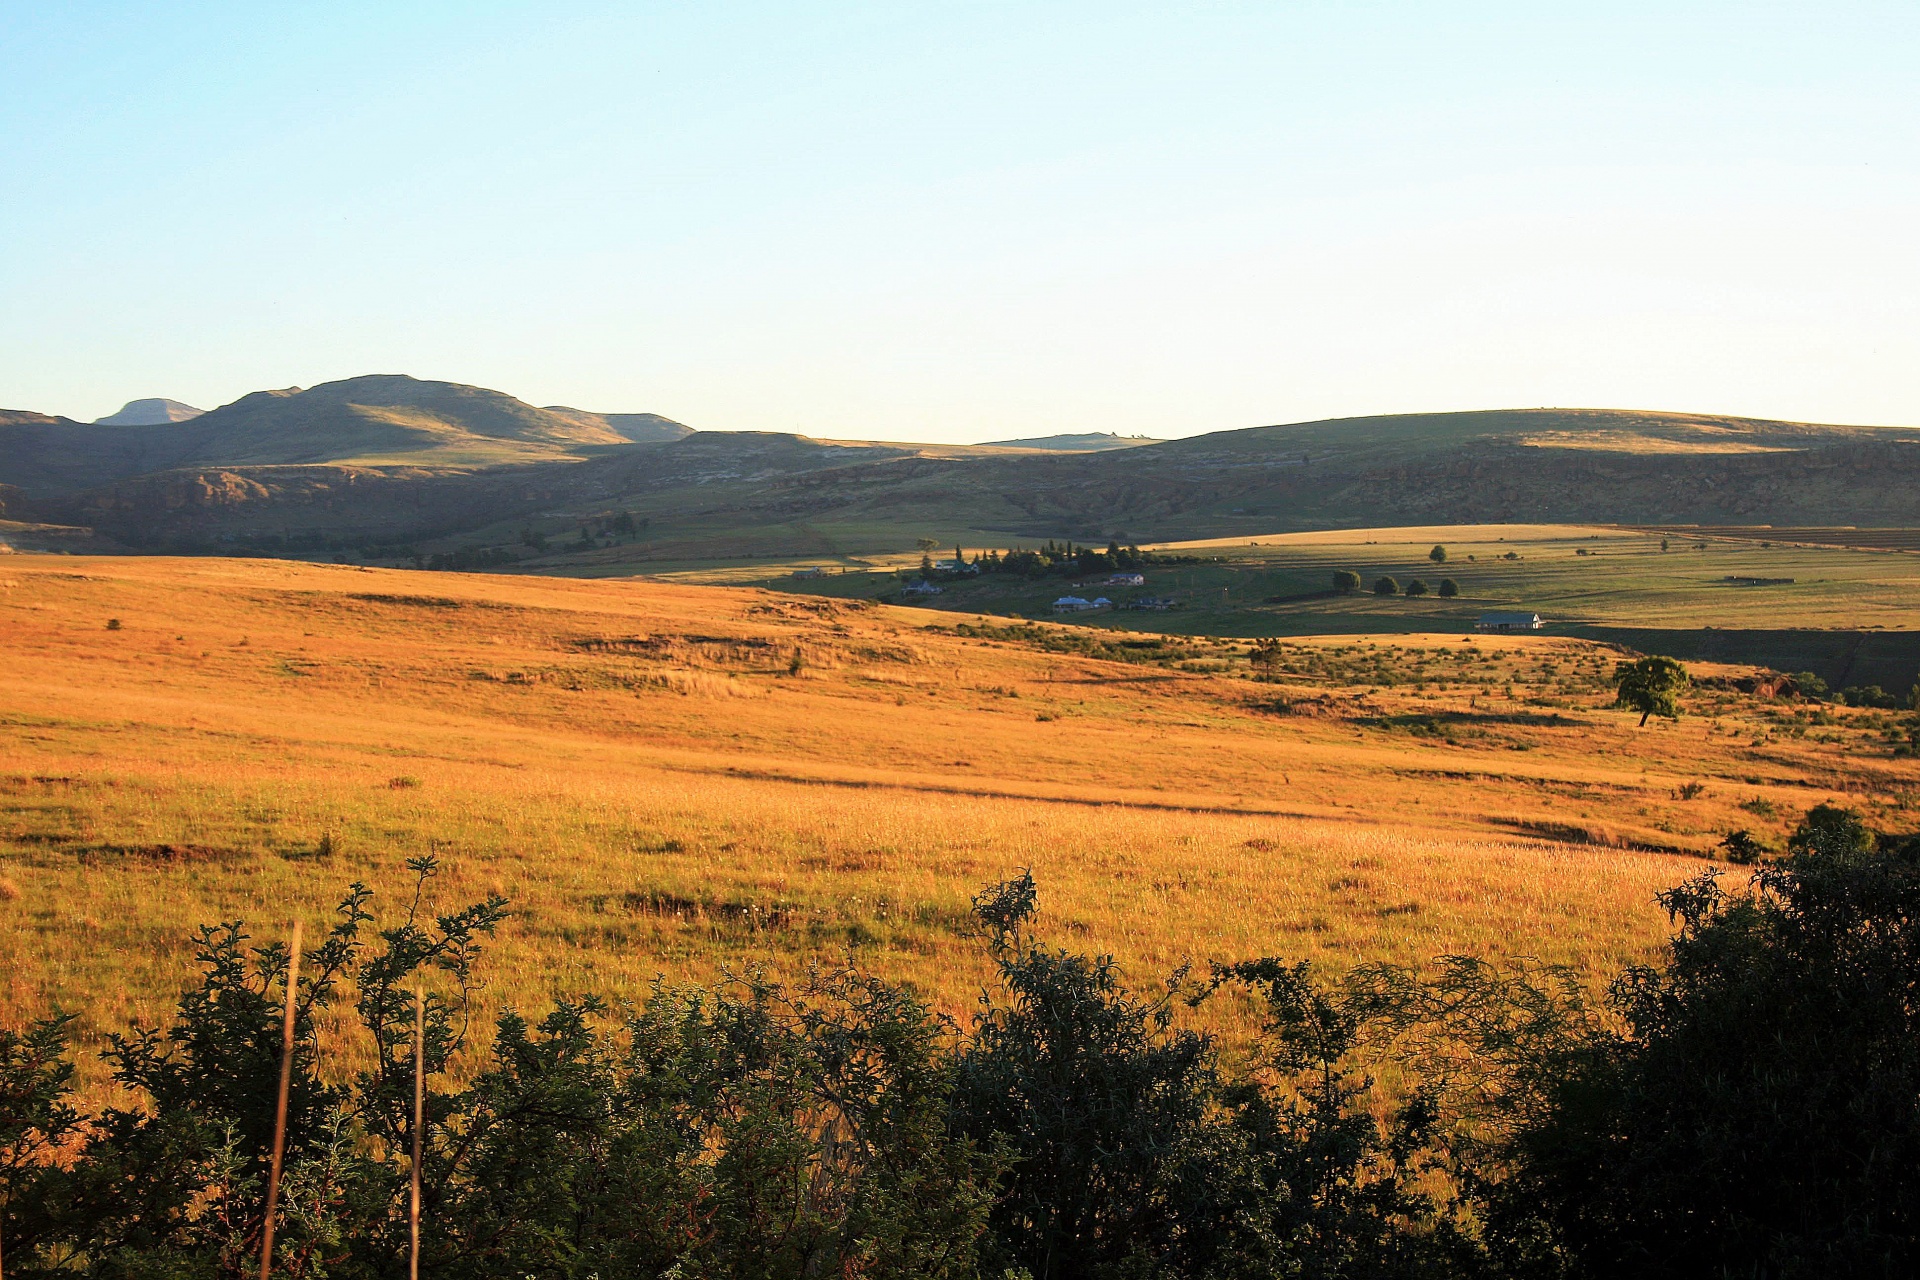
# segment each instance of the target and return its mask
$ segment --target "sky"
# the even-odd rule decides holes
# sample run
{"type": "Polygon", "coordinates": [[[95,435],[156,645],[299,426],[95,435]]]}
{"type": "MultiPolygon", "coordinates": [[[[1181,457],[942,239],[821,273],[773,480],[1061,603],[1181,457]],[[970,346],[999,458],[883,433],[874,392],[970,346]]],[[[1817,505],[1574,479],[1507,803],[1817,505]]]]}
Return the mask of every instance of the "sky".
{"type": "Polygon", "coordinates": [[[541,404],[666,415],[700,428],[794,431],[825,437],[962,442],[1089,430],[1161,436],[1376,413],[1555,405],[1663,409],[1853,423],[1920,424],[1920,3],[1851,3],[1183,3],[623,3],[0,3],[0,405],[92,419],[146,395],[213,407],[251,391],[381,372],[480,384],[541,404]]]}

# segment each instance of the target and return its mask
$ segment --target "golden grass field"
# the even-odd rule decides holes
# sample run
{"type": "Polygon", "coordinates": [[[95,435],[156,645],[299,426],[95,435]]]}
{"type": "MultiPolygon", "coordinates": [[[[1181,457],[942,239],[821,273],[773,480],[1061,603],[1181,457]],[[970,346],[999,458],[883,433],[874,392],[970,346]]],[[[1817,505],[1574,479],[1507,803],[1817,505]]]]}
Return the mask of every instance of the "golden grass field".
{"type": "Polygon", "coordinates": [[[1276,954],[1342,963],[1466,952],[1565,961],[1598,978],[1651,953],[1667,932],[1654,892],[1700,871],[1720,834],[1738,825],[1777,843],[1808,805],[1836,798],[1898,828],[1920,782],[1920,764],[1885,749],[1886,713],[1837,711],[1816,722],[1730,692],[1703,692],[1678,724],[1650,723],[1604,705],[1614,652],[1579,640],[1446,634],[1295,639],[1282,683],[1253,681],[1241,641],[1206,644],[1171,666],[1110,662],[954,632],[955,615],[711,586],[410,572],[244,560],[12,556],[0,566],[0,1026],[63,1009],[80,1012],[84,1044],[135,1019],[162,1019],[191,969],[190,927],[234,915],[277,937],[296,914],[314,931],[349,881],[367,880],[395,910],[407,858],[434,850],[447,866],[430,899],[444,910],[497,890],[517,913],[492,948],[484,1004],[536,1007],[555,994],[639,995],[656,974],[697,979],[762,963],[779,974],[845,956],[918,985],[956,1015],[971,1007],[986,969],[966,929],[968,897],[984,883],[1031,866],[1042,888],[1043,932],[1063,945],[1112,953],[1143,983],[1181,962],[1276,954]],[[1388,686],[1352,674],[1389,666],[1408,676],[1388,686]]]}

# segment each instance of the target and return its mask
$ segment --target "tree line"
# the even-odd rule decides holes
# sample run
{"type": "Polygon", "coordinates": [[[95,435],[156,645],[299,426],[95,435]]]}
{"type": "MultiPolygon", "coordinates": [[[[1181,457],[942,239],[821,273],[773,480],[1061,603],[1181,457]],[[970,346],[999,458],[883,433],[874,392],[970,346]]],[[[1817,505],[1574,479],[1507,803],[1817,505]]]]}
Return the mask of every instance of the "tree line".
{"type": "Polygon", "coordinates": [[[952,558],[944,568],[932,560],[932,539],[922,539],[920,576],[931,578],[977,573],[1007,574],[1035,579],[1051,576],[1071,576],[1144,570],[1149,567],[1221,562],[1220,557],[1202,557],[1141,550],[1138,546],[1110,541],[1105,550],[1068,541],[1058,542],[1051,539],[1038,548],[981,549],[969,560],[963,548],[955,546],[952,558]]]}
{"type": "MultiPolygon", "coordinates": [[[[1050,946],[1037,933],[1039,892],[1030,874],[984,889],[971,916],[994,979],[964,1023],[936,1015],[915,991],[848,963],[784,985],[754,974],[702,988],[658,984],[632,1007],[563,999],[537,1021],[501,1014],[480,1068],[456,1083],[484,943],[508,914],[498,897],[431,919],[418,903],[379,929],[368,889],[354,885],[288,993],[289,949],[224,923],[197,934],[201,974],[168,1023],[111,1036],[107,1057],[126,1100],[84,1112],[74,1104],[68,1016],[0,1034],[0,1266],[8,1277],[230,1277],[259,1270],[280,1069],[289,1066],[282,1184],[271,1235],[275,1275],[394,1278],[408,1272],[412,1150],[420,1150],[420,1274],[442,1277],[929,1277],[1062,1280],[1306,1277],[1898,1276],[1920,1262],[1920,841],[1872,833],[1857,816],[1831,807],[1812,815],[1786,853],[1732,887],[1712,870],[1659,896],[1675,927],[1659,959],[1621,972],[1601,995],[1554,967],[1450,956],[1422,969],[1374,963],[1339,972],[1269,957],[1181,969],[1141,990],[1109,958],[1050,946]],[[1192,1012],[1221,999],[1253,1012],[1262,1030],[1250,1050],[1230,1052],[1189,1022],[1192,1012]],[[347,1074],[325,1059],[321,1028],[358,1027],[369,1066],[347,1074]],[[289,1006],[293,1054],[280,1051],[289,1006]]],[[[424,888],[436,863],[412,862],[424,888]]]]}

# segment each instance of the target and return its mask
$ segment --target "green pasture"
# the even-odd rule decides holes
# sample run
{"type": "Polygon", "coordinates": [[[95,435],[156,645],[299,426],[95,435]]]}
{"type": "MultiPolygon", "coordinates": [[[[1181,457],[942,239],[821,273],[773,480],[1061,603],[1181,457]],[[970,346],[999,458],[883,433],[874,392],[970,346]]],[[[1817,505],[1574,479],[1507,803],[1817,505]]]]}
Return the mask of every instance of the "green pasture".
{"type": "Polygon", "coordinates": [[[1121,609],[1065,617],[1076,625],[1178,634],[1246,637],[1470,631],[1479,615],[1490,610],[1535,610],[1546,620],[1546,633],[1616,641],[1646,651],[1818,672],[1830,680],[1907,688],[1920,670],[1920,552],[1795,545],[1786,530],[1778,538],[1572,526],[1478,526],[1280,536],[1169,547],[1164,553],[1206,561],[1149,567],[1143,588],[1106,588],[1103,577],[1026,579],[997,574],[943,581],[941,595],[917,601],[900,593],[919,565],[919,553],[685,564],[661,577],[908,604],[956,613],[1053,619],[1052,601],[1063,594],[1106,595],[1120,605],[1141,597],[1172,598],[1176,606],[1163,612],[1121,609]],[[1356,595],[1333,594],[1332,577],[1339,570],[1358,572],[1366,586],[1356,595]],[[1404,594],[1379,597],[1366,588],[1383,575],[1396,579],[1404,594]],[[1453,578],[1461,592],[1454,600],[1436,595],[1441,579],[1453,578]],[[1409,598],[1403,588],[1418,578],[1431,594],[1409,598]],[[1444,564],[1428,558],[1436,542],[1448,551],[1444,564]],[[796,570],[821,568],[820,578],[796,578],[796,570]]]}

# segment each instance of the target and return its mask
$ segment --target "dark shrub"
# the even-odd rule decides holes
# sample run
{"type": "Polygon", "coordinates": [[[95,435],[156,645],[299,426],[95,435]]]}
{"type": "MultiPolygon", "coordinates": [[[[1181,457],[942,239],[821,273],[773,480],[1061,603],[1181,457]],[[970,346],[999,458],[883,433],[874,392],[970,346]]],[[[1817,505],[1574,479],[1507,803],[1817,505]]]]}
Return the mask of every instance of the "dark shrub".
{"type": "Polygon", "coordinates": [[[1661,896],[1679,927],[1662,968],[1632,968],[1612,988],[1623,1028],[1547,1037],[1531,1054],[1530,1085],[1507,1096],[1507,1116],[1517,1123],[1503,1156],[1509,1174],[1489,1197],[1490,1238],[1518,1269],[1575,1276],[1900,1276],[1920,1269],[1920,1002],[1920,865],[1910,844],[1886,853],[1869,848],[1853,815],[1831,809],[1808,817],[1787,860],[1757,869],[1750,890],[1729,894],[1710,873],[1661,896]]]}
{"type": "Polygon", "coordinates": [[[1266,1033],[1250,1072],[1224,1074],[1209,1038],[1174,1025],[1180,973],[1152,998],[1128,993],[1109,959],[1041,948],[1026,933],[1038,898],[1030,875],[984,892],[975,902],[998,972],[1003,999],[987,1004],[960,1056],[953,1105],[954,1126],[983,1144],[998,1143],[1011,1164],[993,1213],[981,1270],[995,1276],[1023,1271],[1038,1280],[1122,1280],[1126,1277],[1392,1276],[1417,1274],[1440,1259],[1457,1259],[1457,1236],[1433,1224],[1434,1205],[1411,1189],[1423,1169],[1413,1156],[1431,1116],[1423,1101],[1393,1116],[1385,1132],[1373,1116],[1370,1080],[1347,1067],[1364,1031],[1401,1007],[1366,982],[1324,989],[1306,966],[1267,960],[1215,968],[1212,982],[1186,996],[1196,1005],[1224,986],[1249,987],[1264,1000],[1266,1033]]]}
{"type": "Polygon", "coordinates": [[[1763,851],[1759,844],[1747,830],[1736,830],[1731,832],[1724,838],[1719,847],[1723,850],[1728,861],[1737,864],[1751,864],[1758,861],[1763,851]]]}

